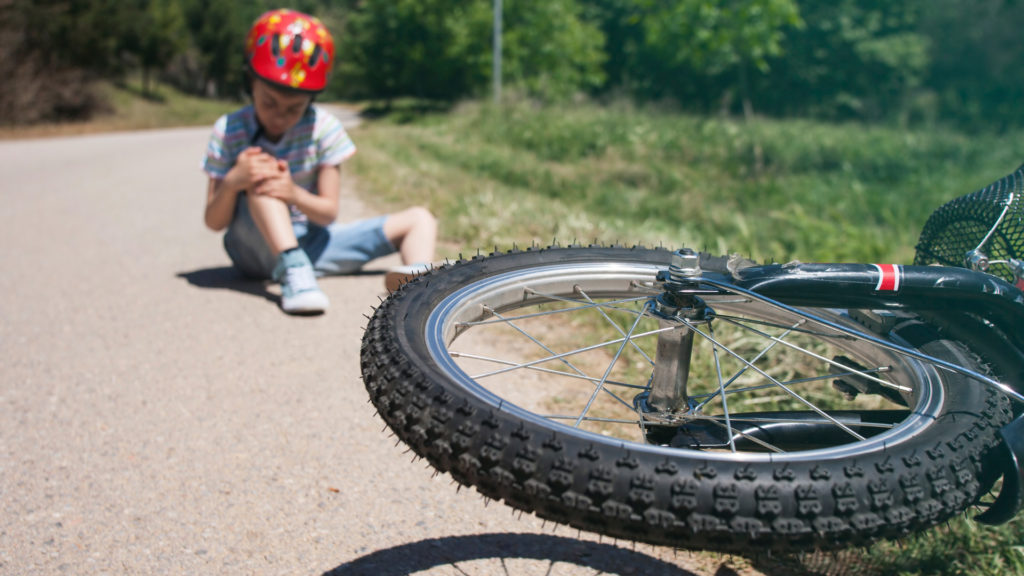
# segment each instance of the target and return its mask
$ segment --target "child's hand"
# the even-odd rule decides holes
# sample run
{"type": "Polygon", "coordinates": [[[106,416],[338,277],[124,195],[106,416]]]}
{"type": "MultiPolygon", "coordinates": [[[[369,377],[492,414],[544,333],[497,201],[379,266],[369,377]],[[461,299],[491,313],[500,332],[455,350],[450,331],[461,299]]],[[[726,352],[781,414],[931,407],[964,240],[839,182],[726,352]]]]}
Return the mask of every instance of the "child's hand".
{"type": "Polygon", "coordinates": [[[277,175],[278,171],[278,164],[275,158],[257,147],[249,147],[240,154],[236,162],[235,169],[239,171],[238,176],[248,190],[258,186],[261,182],[277,175]]]}
{"type": "MultiPolygon", "coordinates": [[[[258,195],[264,195],[279,199],[287,204],[297,204],[297,192],[293,182],[287,162],[283,160],[275,160],[271,174],[267,177],[261,180],[252,188],[251,193],[258,195]]],[[[260,173],[262,174],[263,167],[261,164],[260,173]]]]}

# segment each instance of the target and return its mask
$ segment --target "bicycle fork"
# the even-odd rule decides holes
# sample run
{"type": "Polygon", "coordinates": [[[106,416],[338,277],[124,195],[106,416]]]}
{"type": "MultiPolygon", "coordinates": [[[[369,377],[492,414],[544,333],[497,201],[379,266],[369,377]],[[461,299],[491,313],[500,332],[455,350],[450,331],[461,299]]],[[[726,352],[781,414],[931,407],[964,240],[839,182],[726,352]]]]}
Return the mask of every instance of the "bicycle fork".
{"type": "Polygon", "coordinates": [[[650,391],[640,395],[633,402],[647,421],[660,424],[676,424],[685,421],[695,406],[687,392],[695,331],[690,326],[697,324],[709,324],[709,313],[713,313],[704,301],[696,295],[701,271],[698,254],[690,249],[675,252],[670,266],[660,279],[665,281],[666,290],[652,301],[651,313],[659,319],[659,332],[655,354],[655,365],[651,379],[650,391]]]}

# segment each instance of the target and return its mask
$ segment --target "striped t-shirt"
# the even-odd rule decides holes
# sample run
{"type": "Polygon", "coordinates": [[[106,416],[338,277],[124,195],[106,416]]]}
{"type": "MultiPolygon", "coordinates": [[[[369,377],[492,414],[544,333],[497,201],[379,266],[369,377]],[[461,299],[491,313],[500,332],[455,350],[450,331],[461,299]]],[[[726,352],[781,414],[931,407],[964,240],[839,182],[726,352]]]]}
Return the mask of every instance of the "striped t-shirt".
{"type": "MultiPolygon", "coordinates": [[[[338,119],[334,116],[314,105],[310,106],[297,124],[284,134],[278,142],[272,142],[263,137],[256,118],[254,108],[250,105],[230,114],[220,117],[216,122],[209,140],[202,168],[212,178],[223,179],[236,162],[242,151],[251,146],[258,146],[277,158],[288,162],[293,182],[314,194],[318,193],[317,180],[320,167],[338,165],[356,152],[356,147],[338,119]]],[[[293,221],[305,221],[307,217],[292,205],[291,210],[293,221]]]]}

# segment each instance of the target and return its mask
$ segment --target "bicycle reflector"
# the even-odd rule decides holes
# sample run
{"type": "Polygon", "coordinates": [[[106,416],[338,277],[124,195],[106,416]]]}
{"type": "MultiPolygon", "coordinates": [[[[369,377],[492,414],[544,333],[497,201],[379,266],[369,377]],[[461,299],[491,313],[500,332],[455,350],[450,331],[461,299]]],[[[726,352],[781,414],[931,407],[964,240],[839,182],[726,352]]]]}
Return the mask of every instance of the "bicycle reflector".
{"type": "Polygon", "coordinates": [[[914,264],[923,265],[937,264],[982,270],[1011,282],[1019,282],[1024,271],[1022,260],[1024,251],[1024,164],[1016,171],[977,191],[952,200],[935,210],[926,222],[917,244],[914,264]]]}

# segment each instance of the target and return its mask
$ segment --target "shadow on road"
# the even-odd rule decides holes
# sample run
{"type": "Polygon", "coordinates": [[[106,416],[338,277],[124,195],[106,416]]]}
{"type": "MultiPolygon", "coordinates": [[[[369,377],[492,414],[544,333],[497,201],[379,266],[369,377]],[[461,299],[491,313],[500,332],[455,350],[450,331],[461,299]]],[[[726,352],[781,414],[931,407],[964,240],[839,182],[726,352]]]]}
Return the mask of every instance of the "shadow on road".
{"type": "MultiPolygon", "coordinates": [[[[500,562],[508,570],[507,561],[539,561],[546,567],[536,573],[557,575],[561,572],[554,564],[565,564],[592,569],[599,574],[619,574],[697,576],[675,565],[638,552],[628,550],[611,545],[549,535],[504,533],[439,538],[410,543],[375,552],[326,572],[323,576],[352,576],[357,575],[394,576],[405,575],[435,568],[449,566],[464,574],[474,575],[474,567],[465,564],[476,561],[500,562]]],[[[730,576],[737,573],[722,565],[716,573],[717,576],[730,576]]],[[[490,573],[493,568],[479,570],[490,573]]]]}
{"type": "Polygon", "coordinates": [[[248,278],[240,274],[234,267],[224,266],[177,273],[177,277],[185,279],[188,283],[199,288],[212,289],[225,289],[261,297],[275,304],[279,303],[280,297],[267,290],[266,283],[262,281],[248,278]]]}

